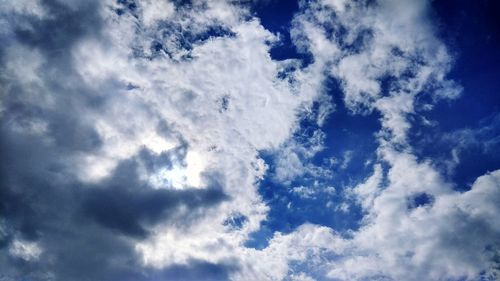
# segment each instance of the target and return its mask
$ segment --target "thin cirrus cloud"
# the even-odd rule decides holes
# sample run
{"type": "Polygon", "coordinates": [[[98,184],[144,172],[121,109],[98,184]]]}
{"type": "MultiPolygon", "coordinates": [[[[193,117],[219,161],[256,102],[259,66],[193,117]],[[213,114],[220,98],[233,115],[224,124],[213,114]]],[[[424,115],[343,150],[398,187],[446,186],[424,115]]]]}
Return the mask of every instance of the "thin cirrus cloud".
{"type": "MultiPolygon", "coordinates": [[[[454,57],[438,36],[431,18],[431,5],[426,1],[301,1],[287,28],[299,58],[277,60],[269,53],[282,44],[283,36],[267,29],[251,9],[264,3],[240,3],[233,1],[29,1],[5,1],[0,9],[1,22],[0,35],[1,90],[0,272],[0,280],[445,280],[497,279],[500,225],[494,216],[500,212],[500,171],[492,171],[477,178],[469,188],[459,191],[433,159],[421,159],[411,133],[422,109],[431,110],[436,103],[455,100],[468,93],[448,76],[454,57]],[[326,125],[341,105],[331,96],[330,79],[336,80],[346,110],[363,118],[376,118],[380,126],[371,137],[376,146],[370,159],[362,160],[369,172],[362,180],[341,187],[335,179],[348,172],[365,151],[338,147],[340,158],[324,156],[329,132],[326,125]],[[360,218],[356,227],[345,231],[332,225],[315,224],[312,217],[284,232],[270,227],[268,237],[255,238],[269,220],[287,221],[287,215],[279,218],[263,192],[264,184],[296,195],[296,201],[282,202],[292,212],[309,205],[301,202],[327,198],[324,208],[360,218]],[[250,239],[265,240],[262,247],[249,247],[250,239]]],[[[484,128],[445,134],[445,138],[462,137],[456,151],[464,151],[466,136],[488,135],[490,149],[497,144],[489,132],[495,132],[496,121],[484,128]]]]}

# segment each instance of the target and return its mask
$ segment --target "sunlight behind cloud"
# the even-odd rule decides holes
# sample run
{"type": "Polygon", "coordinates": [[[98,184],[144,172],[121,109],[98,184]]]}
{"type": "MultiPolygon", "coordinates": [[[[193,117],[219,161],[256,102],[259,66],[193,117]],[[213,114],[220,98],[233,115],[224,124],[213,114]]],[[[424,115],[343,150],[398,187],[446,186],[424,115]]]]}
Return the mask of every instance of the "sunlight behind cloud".
{"type": "Polygon", "coordinates": [[[149,177],[149,181],[154,188],[166,188],[183,189],[187,187],[193,187],[198,188],[202,187],[201,174],[204,168],[204,163],[198,152],[189,151],[186,156],[185,165],[175,162],[171,168],[166,167],[160,169],[149,177]]]}

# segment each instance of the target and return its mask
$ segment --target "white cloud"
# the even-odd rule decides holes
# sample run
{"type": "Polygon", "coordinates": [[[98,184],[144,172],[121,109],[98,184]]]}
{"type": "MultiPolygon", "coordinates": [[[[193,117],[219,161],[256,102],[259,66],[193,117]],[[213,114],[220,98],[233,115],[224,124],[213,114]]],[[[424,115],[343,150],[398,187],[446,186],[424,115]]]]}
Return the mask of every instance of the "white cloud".
{"type": "Polygon", "coordinates": [[[372,175],[364,182],[356,186],[353,191],[356,195],[356,199],[360,201],[361,206],[365,209],[372,209],[374,199],[380,194],[381,188],[382,178],[383,180],[382,168],[380,164],[374,165],[374,171],[372,175]]]}
{"type": "Polygon", "coordinates": [[[37,243],[33,242],[17,240],[14,240],[10,246],[9,249],[9,253],[13,256],[22,259],[26,261],[34,261],[38,260],[40,255],[42,254],[42,250],[38,245],[37,243]]]}
{"type": "Polygon", "coordinates": [[[493,258],[498,244],[498,223],[493,221],[493,213],[498,211],[498,201],[500,193],[499,171],[478,178],[471,191],[461,193],[450,191],[440,194],[439,190],[446,186],[428,166],[420,164],[412,168],[406,165],[415,165],[407,159],[391,168],[390,184],[375,200],[373,208],[369,209],[368,218],[360,231],[356,233],[352,241],[353,247],[340,262],[332,263],[329,276],[344,279],[354,280],[382,275],[398,280],[402,278],[406,280],[441,280],[447,278],[476,277],[484,271],[491,275],[495,270],[493,258]],[[407,200],[414,192],[428,192],[434,196],[434,202],[429,205],[409,210],[407,200]],[[399,169],[406,171],[414,171],[415,179],[396,173],[399,169]],[[421,181],[414,180],[423,178],[427,180],[421,181]],[[485,197],[479,198],[478,193],[485,197]]]}
{"type": "Polygon", "coordinates": [[[330,65],[330,73],[340,81],[344,94],[344,101],[353,112],[363,112],[376,109],[382,113],[384,129],[391,131],[392,142],[405,143],[405,133],[409,127],[409,123],[405,121],[405,115],[413,113],[413,100],[415,96],[429,93],[427,87],[432,86],[435,90],[434,99],[447,98],[457,98],[461,88],[445,78],[446,74],[450,67],[451,59],[442,43],[434,35],[433,28],[428,19],[428,5],[426,1],[381,1],[369,4],[355,2],[348,5],[342,5],[345,9],[328,9],[332,4],[326,1],[312,1],[311,6],[295,18],[293,32],[296,43],[310,51],[316,60],[320,60],[330,65]],[[381,87],[384,79],[389,81],[388,85],[381,87]]]}
{"type": "Polygon", "coordinates": [[[155,21],[167,19],[175,12],[175,7],[173,3],[169,1],[165,0],[159,1],[144,1],[143,8],[143,21],[146,26],[150,26],[155,23],[155,21]]]}
{"type": "MultiPolygon", "coordinates": [[[[107,32],[117,40],[111,46],[106,42],[84,41],[76,48],[75,59],[82,74],[98,92],[114,81],[135,85],[133,90],[122,90],[119,96],[108,98],[105,112],[94,112],[95,124],[105,144],[93,157],[92,163],[109,163],[108,172],[120,161],[136,154],[143,145],[155,151],[168,151],[184,142],[188,145],[188,155],[197,155],[195,160],[150,176],[165,180],[175,188],[191,185],[205,188],[211,173],[218,173],[224,189],[232,199],[211,210],[187,227],[166,223],[156,227],[152,238],[137,244],[136,249],[145,264],[159,268],[196,259],[216,263],[238,259],[241,269],[232,275],[233,280],[279,280],[289,275],[291,262],[304,262],[309,270],[327,272],[328,277],[353,280],[383,275],[396,279],[437,280],[445,277],[474,276],[487,269],[488,260],[482,250],[489,244],[498,243],[494,235],[498,229],[485,229],[478,239],[467,235],[453,236],[456,231],[472,233],[470,228],[476,224],[492,225],[487,214],[496,212],[498,204],[476,205],[489,198],[477,198],[483,189],[491,193],[491,198],[497,197],[496,173],[479,179],[472,191],[462,194],[454,192],[429,163],[419,163],[411,153],[393,149],[393,145],[405,145],[407,132],[411,128],[407,116],[414,113],[415,98],[429,85],[453,87],[444,77],[451,59],[424,19],[427,7],[425,3],[384,1],[377,5],[365,7],[357,4],[331,3],[337,16],[334,23],[348,28],[343,40],[329,34],[321,25],[333,20],[329,11],[313,1],[311,8],[295,19],[292,33],[298,45],[312,52],[315,62],[308,67],[290,74],[292,83],[276,77],[283,64],[273,61],[268,54],[270,46],[277,38],[261,26],[257,20],[244,20],[245,11],[224,2],[207,2],[206,7],[197,6],[191,11],[172,12],[170,7],[163,14],[147,12],[155,7],[143,4],[143,31],[130,33],[137,20],[111,15],[107,32]],[[388,185],[382,185],[382,168],[378,164],[368,181],[354,189],[367,215],[361,229],[349,238],[342,238],[326,227],[306,225],[287,235],[277,233],[264,250],[247,249],[243,245],[249,233],[258,229],[268,210],[257,193],[256,184],[265,171],[265,164],[256,156],[259,150],[280,148],[287,152],[277,168],[277,179],[285,182],[304,173],[309,169],[303,161],[322,149],[321,133],[309,144],[285,143],[296,128],[298,110],[320,96],[323,70],[327,70],[342,83],[346,103],[352,111],[377,110],[382,114],[379,156],[391,166],[387,173],[388,185]],[[175,37],[158,37],[162,27],[157,26],[158,19],[201,33],[210,25],[230,30],[234,34],[193,43],[187,50],[175,37]],[[408,200],[418,193],[427,193],[435,199],[431,205],[408,210],[408,200]],[[241,229],[227,229],[222,223],[235,212],[249,218],[241,229]],[[171,55],[153,56],[148,45],[152,39],[158,40],[171,55]],[[131,47],[143,46],[149,59],[132,56],[131,47]],[[395,82],[387,89],[383,89],[381,79],[391,76],[395,82]],[[158,128],[162,122],[168,125],[171,133],[159,134],[158,128]],[[351,52],[351,44],[359,44],[360,52],[351,52]],[[324,256],[335,256],[324,263],[324,256]],[[460,224],[465,215],[468,224],[460,224]]],[[[306,197],[312,196],[311,189],[300,187],[295,190],[306,197]]],[[[293,278],[307,278],[298,271],[293,278]]],[[[351,158],[346,153],[344,164],[351,158]]]]}
{"type": "MultiPolygon", "coordinates": [[[[434,101],[444,98],[457,98],[461,88],[445,78],[450,66],[451,59],[444,46],[435,36],[428,19],[428,2],[383,1],[369,5],[354,3],[341,9],[336,7],[329,11],[327,2],[314,1],[294,21],[294,38],[300,47],[311,52],[316,60],[324,61],[324,66],[330,65],[331,74],[340,80],[347,105],[353,112],[380,111],[382,129],[378,135],[379,145],[378,151],[379,159],[375,162],[373,175],[352,190],[366,214],[361,229],[350,233],[350,238],[330,237],[336,243],[342,243],[343,247],[330,250],[325,267],[328,277],[343,280],[363,280],[377,278],[387,278],[395,280],[441,280],[459,278],[475,279],[482,274],[494,279],[498,271],[495,259],[500,245],[498,223],[493,221],[498,210],[500,194],[499,171],[479,177],[470,191],[462,193],[453,190],[453,185],[445,180],[430,161],[418,161],[407,142],[407,133],[412,128],[407,115],[415,114],[416,96],[429,94],[434,101]],[[334,32],[340,25],[346,28],[345,34],[334,32]],[[390,78],[388,88],[383,88],[382,79],[390,78]],[[334,33],[329,37],[326,25],[333,26],[334,33]],[[418,196],[424,196],[424,202],[414,202],[418,196]],[[355,41],[359,50],[354,52],[352,45],[355,41]],[[382,164],[389,164],[385,173],[382,164]]],[[[291,238],[302,230],[288,234],[291,238]]],[[[312,266],[309,271],[321,270],[312,266]]],[[[268,248],[279,247],[271,244],[268,248]]]]}
{"type": "MultiPolygon", "coordinates": [[[[431,162],[418,161],[407,143],[407,133],[412,128],[407,116],[415,114],[416,96],[428,94],[434,99],[456,98],[461,89],[445,77],[452,61],[444,46],[435,36],[427,17],[428,3],[424,1],[384,1],[368,5],[337,0],[301,2],[301,11],[293,21],[292,37],[299,50],[312,53],[314,61],[309,66],[292,71],[282,80],[278,74],[289,65],[299,65],[295,60],[277,62],[270,57],[269,50],[279,38],[265,29],[244,7],[223,1],[198,1],[189,9],[175,8],[171,2],[142,1],[139,6],[140,15],[118,14],[114,11],[118,4],[112,1],[102,6],[103,28],[101,37],[84,37],[71,47],[71,63],[77,70],[61,83],[64,89],[73,89],[73,81],[81,81],[90,98],[99,101],[99,106],[90,106],[79,96],[64,95],[60,101],[44,100],[46,90],[40,71],[44,62],[37,51],[15,48],[8,48],[7,79],[20,81],[25,90],[19,99],[48,109],[72,101],[80,106],[73,113],[96,131],[103,144],[90,151],[68,153],[69,166],[81,181],[95,183],[105,180],[121,162],[147,149],[155,154],[172,153],[171,164],[154,171],[140,170],[140,177],[155,188],[202,189],[217,183],[228,196],[228,200],[204,212],[188,223],[174,217],[151,228],[152,236],[136,244],[135,249],[145,266],[164,268],[174,264],[188,264],[192,259],[215,263],[235,262],[241,268],[230,275],[233,280],[310,280],[316,273],[343,280],[360,280],[384,276],[398,280],[438,280],[463,277],[473,278],[484,272],[493,275],[498,257],[500,225],[494,218],[500,211],[500,170],[478,178],[470,191],[459,193],[440,175],[431,162]],[[320,127],[334,106],[323,96],[325,72],[340,81],[346,105],[354,112],[378,111],[381,115],[378,155],[372,176],[351,191],[366,213],[361,228],[344,237],[327,227],[305,224],[288,234],[275,233],[268,246],[260,250],[244,247],[249,234],[258,230],[269,210],[256,190],[268,167],[258,155],[260,150],[277,151],[283,155],[276,168],[276,179],[285,183],[305,174],[315,177],[329,176],[329,170],[306,163],[323,148],[324,133],[319,130],[305,140],[292,139],[292,133],[298,132],[299,115],[308,116],[313,100],[325,104],[313,118],[320,127]],[[239,228],[228,228],[223,223],[234,214],[240,214],[247,219],[239,228]],[[410,201],[420,194],[426,194],[432,201],[419,207],[410,201]],[[220,36],[201,38],[210,28],[221,30],[220,36]],[[387,78],[392,81],[386,90],[382,80],[387,78]],[[181,34],[178,30],[189,31],[190,35],[181,34]],[[345,27],[345,35],[338,27],[345,27]]],[[[29,261],[38,259],[43,250],[35,243],[15,240],[9,249],[10,254],[29,261]]],[[[320,184],[316,180],[312,187],[299,186],[291,189],[307,198],[314,195],[320,184]]],[[[28,131],[44,134],[44,123],[32,121],[28,131]]],[[[194,211],[182,206],[173,216],[181,217],[194,211]]],[[[9,8],[22,13],[35,2],[23,2],[28,4],[9,8]]],[[[347,151],[341,165],[347,167],[353,155],[347,151]]],[[[337,191],[327,186],[320,191],[330,195],[337,191]]],[[[344,204],[338,208],[347,212],[350,206],[344,204]]]]}
{"type": "MultiPolygon", "coordinates": [[[[151,18],[135,19],[125,14],[118,16],[111,10],[104,12],[106,25],[103,32],[111,40],[103,42],[91,38],[78,43],[73,52],[73,57],[81,76],[96,95],[102,95],[105,100],[102,110],[84,109],[95,127],[103,143],[93,154],[76,155],[77,172],[82,180],[98,182],[110,175],[118,163],[136,154],[145,147],[156,153],[173,151],[183,145],[187,148],[185,159],[176,159],[171,167],[165,167],[151,174],[144,170],[142,176],[156,187],[169,186],[176,189],[196,187],[207,188],[214,176],[230,199],[208,211],[186,228],[174,223],[165,223],[155,227],[151,238],[137,244],[136,249],[145,264],[160,268],[175,264],[184,264],[194,259],[217,263],[237,259],[245,249],[243,245],[251,232],[258,229],[268,210],[257,192],[257,186],[266,169],[264,162],[258,158],[258,151],[278,149],[297,127],[299,113],[322,93],[316,64],[289,74],[293,79],[278,79],[278,73],[287,62],[275,62],[269,55],[269,50],[278,37],[263,28],[256,19],[241,17],[248,13],[243,8],[226,3],[209,1],[190,10],[179,10],[157,19],[156,14],[151,18]],[[203,34],[210,25],[232,34],[188,43],[189,48],[176,41],[176,30],[168,30],[169,26],[193,27],[189,32],[203,34]],[[229,229],[223,225],[224,221],[235,212],[248,218],[241,229],[229,229]],[[171,55],[154,55],[149,46],[153,40],[159,42],[171,55]],[[134,48],[144,48],[143,56],[134,55],[134,48]],[[110,86],[114,91],[114,96],[105,95],[110,86]],[[171,36],[161,37],[162,32],[174,32],[171,36]],[[134,31],[136,25],[141,25],[140,31],[134,31]],[[166,130],[158,129],[164,125],[166,130]]],[[[150,8],[147,2],[141,2],[144,13],[150,8]]],[[[182,215],[191,211],[186,209],[178,212],[182,215]]],[[[322,146],[319,140],[310,146],[322,146]]],[[[318,118],[324,118],[326,107],[318,118]]],[[[317,140],[323,136],[318,131],[317,140]]]]}
{"type": "MultiPolygon", "coordinates": [[[[329,253],[341,252],[346,246],[346,242],[341,239],[329,228],[308,224],[304,224],[297,229],[292,233],[285,235],[278,233],[270,240],[269,246],[260,251],[252,249],[245,249],[242,255],[243,263],[242,271],[237,273],[233,276],[233,280],[283,280],[287,275],[289,271],[289,263],[307,261],[309,269],[320,268],[324,265],[323,255],[329,253]]],[[[301,275],[300,271],[295,273],[301,275]]]]}
{"type": "Polygon", "coordinates": [[[261,263],[270,264],[270,268],[254,268],[257,272],[269,274],[258,278],[268,280],[280,280],[286,276],[286,264],[302,263],[301,268],[310,273],[326,272],[329,278],[341,280],[363,280],[377,278],[388,278],[392,280],[440,280],[466,278],[472,280],[481,274],[494,279],[498,272],[495,259],[498,254],[500,224],[496,221],[496,215],[499,211],[500,189],[500,170],[490,173],[478,178],[470,191],[460,193],[452,190],[450,184],[446,183],[433,168],[426,163],[417,163],[411,155],[397,154],[392,159],[393,163],[388,176],[388,185],[378,189],[380,168],[376,168],[374,175],[355,189],[363,200],[363,206],[367,212],[360,231],[352,232],[350,238],[344,238],[332,232],[329,228],[311,225],[304,225],[288,235],[276,234],[269,246],[258,253],[259,257],[253,261],[255,267],[259,267],[261,263]],[[408,203],[412,196],[423,192],[430,194],[434,200],[427,205],[411,208],[408,203]],[[408,177],[408,171],[413,172],[408,177]]]}

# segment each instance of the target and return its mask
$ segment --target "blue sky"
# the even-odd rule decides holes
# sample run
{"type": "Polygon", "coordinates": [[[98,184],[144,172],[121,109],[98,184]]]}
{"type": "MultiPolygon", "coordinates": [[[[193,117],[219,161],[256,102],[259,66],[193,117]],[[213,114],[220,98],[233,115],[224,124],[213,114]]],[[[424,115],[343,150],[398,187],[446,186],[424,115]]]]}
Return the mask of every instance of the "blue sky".
{"type": "Polygon", "coordinates": [[[271,0],[237,1],[112,0],[98,1],[50,0],[4,1],[0,9],[0,281],[45,281],[290,280],[497,280],[500,275],[500,103],[500,37],[499,4],[494,1],[400,0],[357,1],[339,0],[271,0]]]}
{"type": "MultiPolygon", "coordinates": [[[[464,94],[458,100],[437,103],[431,112],[418,112],[435,123],[434,127],[426,127],[416,120],[410,140],[420,159],[433,159],[437,166],[450,157],[449,153],[457,145],[441,139],[443,135],[466,129],[486,127],[491,123],[491,130],[477,140],[479,142],[498,138],[497,117],[499,110],[498,94],[500,87],[497,77],[500,72],[499,33],[495,10],[497,5],[488,0],[473,4],[466,1],[453,2],[447,1],[433,1],[432,6],[432,21],[441,40],[446,43],[455,60],[448,76],[464,87],[464,94]]],[[[329,115],[328,122],[323,129],[326,133],[325,148],[310,161],[319,166],[330,157],[342,158],[342,153],[351,150],[357,159],[327,182],[340,188],[347,187],[355,182],[359,182],[369,174],[364,162],[375,157],[374,153],[377,147],[374,135],[380,128],[378,120],[380,116],[375,113],[364,116],[353,115],[344,107],[342,99],[342,91],[335,80],[329,80],[327,86],[328,95],[332,97],[336,110],[329,115]]],[[[265,228],[261,231],[271,235],[275,230],[286,231],[307,221],[332,227],[337,230],[356,228],[362,216],[357,209],[347,214],[338,215],[330,210],[325,211],[324,204],[330,200],[342,200],[342,198],[321,198],[298,203],[289,190],[280,186],[279,182],[265,181],[261,185],[261,191],[274,207],[270,212],[277,216],[264,224],[272,230],[265,228]],[[285,208],[290,201],[298,206],[296,211],[285,208]]],[[[287,30],[294,15],[299,10],[298,3],[291,1],[273,1],[255,6],[255,10],[263,25],[271,31],[282,33],[286,43],[273,48],[270,53],[273,58],[278,59],[297,57],[308,63],[310,59],[307,55],[298,53],[289,43],[289,34],[287,30]]],[[[486,152],[476,144],[467,144],[461,156],[462,161],[454,169],[453,173],[445,173],[449,180],[456,184],[455,189],[466,191],[477,177],[495,169],[500,162],[498,148],[486,152]]],[[[301,185],[302,177],[293,184],[301,185]]],[[[310,123],[302,126],[309,129],[310,123]]]]}

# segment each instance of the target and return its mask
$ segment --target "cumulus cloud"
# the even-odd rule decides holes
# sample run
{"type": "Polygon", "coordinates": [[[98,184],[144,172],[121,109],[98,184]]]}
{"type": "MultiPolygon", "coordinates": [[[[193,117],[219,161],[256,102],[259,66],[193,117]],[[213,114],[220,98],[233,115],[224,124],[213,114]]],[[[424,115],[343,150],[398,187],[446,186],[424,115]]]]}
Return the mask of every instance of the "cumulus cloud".
{"type": "MultiPolygon", "coordinates": [[[[415,114],[421,96],[431,97],[429,107],[441,99],[457,99],[462,89],[446,77],[453,60],[428,21],[429,5],[427,1],[301,1],[290,32],[297,50],[313,57],[309,65],[294,59],[276,61],[269,54],[280,38],[264,28],[247,6],[233,1],[70,1],[48,0],[44,1],[5,1],[0,13],[2,48],[0,52],[0,156],[0,271],[2,280],[307,280],[324,279],[357,280],[374,279],[436,280],[498,276],[499,223],[493,218],[500,210],[500,170],[479,177],[468,192],[459,193],[430,162],[417,159],[407,139],[412,126],[409,117],[415,114]],[[266,151],[278,159],[272,179],[304,197],[329,196],[340,191],[330,186],[320,189],[317,179],[331,178],[330,167],[313,165],[311,159],[324,149],[325,132],[321,130],[329,113],[335,108],[324,84],[331,77],[340,82],[344,102],[353,114],[381,113],[377,155],[372,175],[348,192],[365,213],[359,230],[341,234],[330,228],[307,223],[288,233],[275,232],[265,248],[256,249],[244,246],[251,233],[258,231],[270,210],[257,191],[269,167],[260,154],[266,151]],[[306,175],[313,186],[290,186],[293,179],[306,175]]],[[[347,168],[355,151],[345,151],[340,166],[347,168]]],[[[339,207],[348,213],[345,203],[339,207]]]]}
{"type": "Polygon", "coordinates": [[[374,279],[403,280],[437,280],[486,278],[494,280],[498,273],[498,230],[492,216],[475,214],[497,213],[498,205],[494,203],[499,197],[498,170],[477,179],[471,190],[463,193],[454,190],[454,185],[446,181],[430,160],[421,161],[414,155],[407,139],[411,124],[409,116],[416,113],[415,108],[419,96],[428,95],[435,102],[443,98],[454,99],[460,94],[460,87],[445,78],[452,60],[443,44],[437,38],[428,18],[428,4],[424,2],[410,2],[380,1],[376,3],[312,1],[295,19],[293,34],[297,44],[312,54],[315,60],[326,60],[331,75],[339,80],[343,91],[345,103],[355,114],[375,110],[381,114],[382,129],[377,135],[379,144],[378,155],[373,174],[365,181],[352,189],[352,193],[365,212],[361,228],[344,238],[331,234],[330,238],[345,246],[341,249],[325,247],[334,253],[326,254],[328,262],[320,268],[310,267],[308,271],[319,273],[326,271],[326,276],[335,280],[370,280],[374,279]],[[489,198],[484,203],[473,194],[489,194],[489,198]]]}
{"type": "Polygon", "coordinates": [[[411,2],[391,1],[380,1],[372,3],[364,1],[356,1],[351,3],[340,1],[311,1],[295,19],[292,33],[298,45],[311,52],[316,60],[326,61],[330,74],[339,80],[343,90],[345,103],[354,112],[366,112],[375,109],[381,112],[384,129],[390,132],[392,141],[402,143],[406,141],[405,136],[409,126],[405,119],[406,115],[414,113],[414,99],[416,95],[428,94],[432,91],[432,99],[455,98],[460,94],[461,87],[444,78],[450,67],[452,59],[448,54],[444,45],[435,37],[433,28],[428,19],[428,3],[424,1],[411,2]]]}
{"type": "Polygon", "coordinates": [[[1,209],[4,216],[2,231],[2,272],[9,281],[21,278],[71,280],[146,280],[150,278],[184,279],[201,278],[225,279],[240,266],[239,257],[248,234],[258,228],[268,209],[257,194],[257,184],[267,168],[257,152],[280,146],[297,126],[297,113],[319,96],[319,83],[312,68],[279,75],[291,62],[278,62],[271,59],[268,51],[278,39],[251,16],[245,7],[224,2],[200,1],[188,5],[165,2],[112,1],[80,3],[74,2],[45,1],[38,3],[47,17],[23,6],[11,5],[15,15],[2,14],[11,26],[2,36],[10,38],[2,52],[2,196],[1,209]],[[244,219],[235,227],[228,227],[227,222],[235,213],[244,219]],[[25,265],[18,267],[16,257],[20,257],[25,265]]]}

